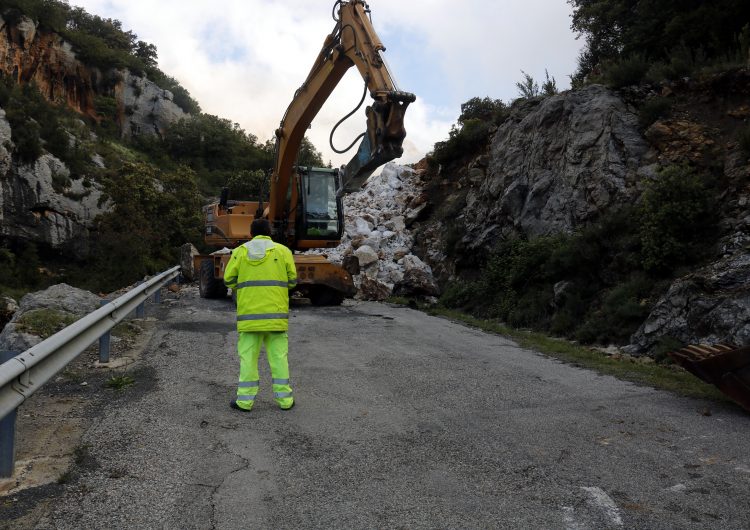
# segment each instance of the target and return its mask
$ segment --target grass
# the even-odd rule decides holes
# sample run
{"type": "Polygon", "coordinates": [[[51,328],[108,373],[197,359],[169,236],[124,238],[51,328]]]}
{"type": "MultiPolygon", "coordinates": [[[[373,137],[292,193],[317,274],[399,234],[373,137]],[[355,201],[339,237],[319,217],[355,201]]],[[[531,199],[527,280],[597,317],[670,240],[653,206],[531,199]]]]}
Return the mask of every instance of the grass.
{"type": "Polygon", "coordinates": [[[604,354],[597,350],[545,335],[541,333],[518,330],[496,322],[476,318],[460,312],[439,307],[426,307],[420,307],[430,315],[443,317],[513,339],[522,347],[535,350],[570,364],[639,384],[673,392],[684,396],[726,402],[731,401],[715,387],[705,383],[689,373],[671,364],[640,363],[627,359],[617,359],[604,354]]]}
{"type": "Polygon", "coordinates": [[[134,323],[127,321],[123,321],[115,326],[112,330],[112,335],[119,338],[129,339],[133,339],[139,335],[143,331],[141,327],[134,323]]]}
{"type": "Polygon", "coordinates": [[[132,377],[125,375],[121,376],[114,376],[107,380],[105,384],[106,387],[121,391],[135,384],[136,381],[132,377]]]}
{"type": "Polygon", "coordinates": [[[16,324],[19,331],[38,336],[45,339],[53,335],[78,320],[78,317],[66,312],[48,308],[29,310],[22,315],[16,324]]]}

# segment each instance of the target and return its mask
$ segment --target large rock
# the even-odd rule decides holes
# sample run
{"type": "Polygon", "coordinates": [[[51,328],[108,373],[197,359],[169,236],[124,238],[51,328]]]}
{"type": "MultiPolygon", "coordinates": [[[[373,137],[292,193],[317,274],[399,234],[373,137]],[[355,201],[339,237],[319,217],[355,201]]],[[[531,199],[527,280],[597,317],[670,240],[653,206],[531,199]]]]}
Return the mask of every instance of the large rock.
{"type": "Polygon", "coordinates": [[[393,294],[399,296],[440,296],[440,290],[431,274],[421,269],[413,268],[405,272],[402,279],[394,285],[393,294]]]}
{"type": "MultiPolygon", "coordinates": [[[[510,117],[496,129],[487,154],[470,165],[461,181],[463,185],[444,201],[457,203],[451,209],[458,212],[456,219],[462,228],[461,248],[484,249],[504,237],[518,236],[529,237],[559,233],[570,233],[621,203],[632,203],[639,193],[637,183],[642,177],[656,172],[655,159],[639,130],[637,115],[617,94],[602,86],[592,85],[576,91],[570,91],[542,99],[522,100],[512,106],[510,117]]],[[[443,248],[430,261],[431,265],[440,264],[446,254],[443,248]]],[[[437,236],[445,229],[444,219],[435,219],[437,236]]],[[[449,181],[458,179],[457,175],[443,175],[449,181]]],[[[430,228],[422,227],[423,232],[429,236],[430,228]]]]}
{"type": "Polygon", "coordinates": [[[58,284],[41,291],[27,294],[21,299],[19,307],[8,324],[4,328],[0,334],[0,349],[21,352],[39,343],[43,339],[39,337],[19,330],[16,324],[23,315],[30,311],[44,308],[56,310],[71,315],[82,316],[100,308],[101,298],[90,292],[63,284],[58,284]]]}
{"type": "Polygon", "coordinates": [[[191,243],[186,243],[180,247],[180,262],[182,275],[189,281],[197,280],[199,271],[194,271],[194,257],[200,253],[191,243]]]}
{"type": "Polygon", "coordinates": [[[671,337],[687,344],[715,344],[721,342],[742,346],[750,345],[750,253],[744,252],[724,259],[675,281],[664,297],[660,299],[645,322],[631,338],[631,344],[625,349],[630,353],[649,355],[662,337],[671,337]]]}

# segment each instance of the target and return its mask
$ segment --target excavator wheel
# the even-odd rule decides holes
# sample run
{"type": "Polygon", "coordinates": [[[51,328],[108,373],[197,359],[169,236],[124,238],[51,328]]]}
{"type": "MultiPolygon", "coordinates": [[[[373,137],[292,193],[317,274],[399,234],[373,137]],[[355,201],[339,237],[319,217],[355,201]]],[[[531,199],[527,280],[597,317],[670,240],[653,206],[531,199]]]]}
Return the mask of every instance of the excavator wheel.
{"type": "Polygon", "coordinates": [[[199,281],[199,290],[201,298],[222,298],[227,296],[227,289],[223,282],[214,278],[214,268],[212,260],[208,259],[204,259],[201,263],[199,281]]]}
{"type": "Polygon", "coordinates": [[[344,294],[328,287],[322,286],[316,286],[309,294],[311,304],[315,306],[328,306],[341,305],[344,299],[344,294]]]}

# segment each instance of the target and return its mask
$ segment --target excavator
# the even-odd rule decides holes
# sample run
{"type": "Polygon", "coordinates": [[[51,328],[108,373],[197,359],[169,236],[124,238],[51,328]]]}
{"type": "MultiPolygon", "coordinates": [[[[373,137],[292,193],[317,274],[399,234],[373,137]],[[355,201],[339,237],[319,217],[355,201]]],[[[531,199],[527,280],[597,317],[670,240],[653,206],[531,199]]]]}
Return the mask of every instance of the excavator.
{"type": "MultiPolygon", "coordinates": [[[[276,132],[274,164],[271,174],[268,203],[264,205],[262,192],[258,201],[237,201],[228,199],[228,190],[223,190],[220,200],[204,207],[205,225],[204,241],[210,246],[232,248],[250,239],[249,229],[253,218],[265,218],[270,221],[274,240],[288,246],[293,252],[298,275],[297,290],[314,305],[335,305],[356,293],[351,273],[357,273],[358,264],[350,262],[342,266],[329,262],[324,255],[297,253],[312,249],[334,248],[339,245],[344,227],[342,196],[358,190],[378,167],[403,155],[404,117],[408,105],[415,100],[415,95],[398,89],[383,55],[385,48],[373,28],[370,8],[364,0],[337,0],[333,7],[334,29],[327,37],[305,81],[296,92],[276,132]],[[361,142],[354,157],[342,168],[298,167],[295,163],[305,132],[345,73],[354,65],[366,84],[360,107],[368,91],[373,101],[366,109],[366,131],[351,144],[350,149],[361,137],[361,142]]],[[[199,276],[200,295],[205,298],[225,297],[228,291],[223,282],[224,268],[230,256],[226,252],[194,256],[194,270],[199,276]]],[[[356,109],[341,120],[339,124],[354,113],[356,109]]]]}

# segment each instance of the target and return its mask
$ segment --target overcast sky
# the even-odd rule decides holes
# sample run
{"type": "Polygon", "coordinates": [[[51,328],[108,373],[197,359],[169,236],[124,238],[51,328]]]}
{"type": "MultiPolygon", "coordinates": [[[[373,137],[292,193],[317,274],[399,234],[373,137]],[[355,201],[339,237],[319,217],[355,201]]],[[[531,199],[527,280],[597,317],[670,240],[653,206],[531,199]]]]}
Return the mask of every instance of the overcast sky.
{"type": "MultiPolygon", "coordinates": [[[[385,55],[400,89],[415,93],[418,100],[409,107],[405,120],[407,135],[402,163],[417,162],[437,141],[444,140],[460,112],[460,104],[473,97],[487,96],[508,102],[518,96],[515,83],[522,78],[521,69],[542,83],[546,68],[562,90],[567,88],[582,44],[570,30],[570,7],[565,0],[370,0],[374,27],[387,49],[385,55]]],[[[331,14],[334,0],[69,0],[90,13],[119,20],[143,40],[157,45],[159,68],[176,79],[191,93],[205,112],[232,120],[263,141],[272,137],[296,89],[302,83],[334,23],[331,14]]],[[[355,68],[351,69],[314,121],[307,136],[334,166],[347,162],[351,156],[333,154],[328,139],[332,126],[358,104],[364,84],[355,68]]],[[[338,129],[333,143],[340,149],[366,128],[363,108],[338,129]]]]}

